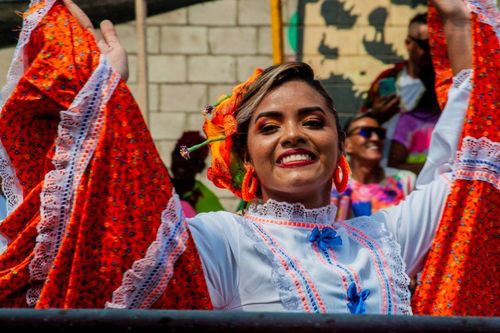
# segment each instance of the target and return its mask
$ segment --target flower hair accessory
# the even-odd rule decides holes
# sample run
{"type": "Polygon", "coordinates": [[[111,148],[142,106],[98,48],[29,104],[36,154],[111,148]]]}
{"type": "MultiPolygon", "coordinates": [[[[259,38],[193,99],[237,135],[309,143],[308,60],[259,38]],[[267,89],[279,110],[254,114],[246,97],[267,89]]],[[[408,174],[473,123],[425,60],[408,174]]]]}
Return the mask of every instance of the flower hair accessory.
{"type": "Polygon", "coordinates": [[[208,144],[211,151],[212,161],[207,173],[208,179],[212,181],[217,187],[228,189],[240,198],[242,198],[241,187],[246,171],[241,157],[233,149],[233,136],[237,131],[237,122],[234,115],[240,106],[243,98],[251,84],[263,73],[262,69],[257,68],[247,81],[240,84],[233,88],[231,94],[222,96],[215,105],[209,105],[203,111],[205,118],[203,130],[207,138],[203,143],[190,147],[182,146],[180,152],[184,158],[189,158],[190,153],[208,144]]]}

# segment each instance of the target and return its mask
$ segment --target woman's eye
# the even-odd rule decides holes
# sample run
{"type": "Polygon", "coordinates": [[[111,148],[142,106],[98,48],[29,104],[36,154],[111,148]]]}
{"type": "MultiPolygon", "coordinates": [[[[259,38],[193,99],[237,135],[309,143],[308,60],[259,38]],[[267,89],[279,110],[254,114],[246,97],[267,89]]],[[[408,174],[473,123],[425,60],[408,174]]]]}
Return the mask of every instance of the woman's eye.
{"type": "Polygon", "coordinates": [[[266,134],[272,133],[278,129],[278,125],[277,124],[269,123],[267,124],[263,124],[260,128],[260,132],[266,134]]]}
{"type": "Polygon", "coordinates": [[[304,122],[304,126],[310,127],[313,128],[322,128],[324,125],[324,121],[319,119],[310,119],[305,121],[304,122]]]}

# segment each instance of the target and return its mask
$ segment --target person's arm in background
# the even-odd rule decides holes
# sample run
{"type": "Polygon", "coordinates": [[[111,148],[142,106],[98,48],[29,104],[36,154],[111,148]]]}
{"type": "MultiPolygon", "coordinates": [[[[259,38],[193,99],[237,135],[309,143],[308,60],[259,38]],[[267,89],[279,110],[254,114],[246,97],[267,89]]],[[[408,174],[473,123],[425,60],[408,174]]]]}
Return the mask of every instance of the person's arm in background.
{"type": "Polygon", "coordinates": [[[395,140],[391,140],[391,146],[389,154],[388,162],[388,166],[399,169],[411,171],[418,175],[422,169],[425,163],[407,163],[406,161],[409,154],[409,150],[403,144],[395,140]]]}

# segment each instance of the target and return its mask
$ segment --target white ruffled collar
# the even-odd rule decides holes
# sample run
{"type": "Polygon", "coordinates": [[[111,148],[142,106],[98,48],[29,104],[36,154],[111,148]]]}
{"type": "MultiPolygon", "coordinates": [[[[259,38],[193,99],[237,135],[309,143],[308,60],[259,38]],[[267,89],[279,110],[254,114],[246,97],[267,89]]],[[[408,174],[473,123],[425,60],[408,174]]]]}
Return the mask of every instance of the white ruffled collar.
{"type": "Polygon", "coordinates": [[[271,199],[264,203],[258,202],[252,203],[245,212],[244,216],[250,216],[262,219],[267,219],[303,223],[326,224],[331,224],[334,222],[337,210],[336,206],[332,204],[323,207],[311,209],[307,209],[302,203],[294,203],[280,202],[271,199]]]}

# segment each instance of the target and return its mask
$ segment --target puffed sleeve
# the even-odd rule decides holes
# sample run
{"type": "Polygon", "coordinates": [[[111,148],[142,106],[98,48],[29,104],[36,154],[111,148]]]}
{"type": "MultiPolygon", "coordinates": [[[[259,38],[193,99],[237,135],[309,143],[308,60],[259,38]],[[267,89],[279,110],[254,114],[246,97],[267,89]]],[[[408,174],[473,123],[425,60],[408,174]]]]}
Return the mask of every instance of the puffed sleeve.
{"type": "Polygon", "coordinates": [[[200,256],[208,289],[214,310],[223,310],[227,308],[236,295],[237,286],[239,279],[237,260],[238,255],[238,247],[231,246],[233,237],[237,240],[238,231],[236,229],[237,223],[231,223],[232,214],[225,212],[199,214],[194,218],[188,220],[188,225],[197,249],[200,256]]]}
{"type": "Polygon", "coordinates": [[[424,259],[431,246],[451,184],[453,164],[468,102],[470,91],[471,70],[465,70],[454,77],[454,83],[448,94],[448,102],[434,130],[427,162],[417,180],[417,190],[411,193],[406,200],[395,206],[379,211],[373,218],[384,222],[396,238],[401,247],[401,254],[407,266],[407,273],[411,276],[419,272],[423,264],[424,259]]]}

